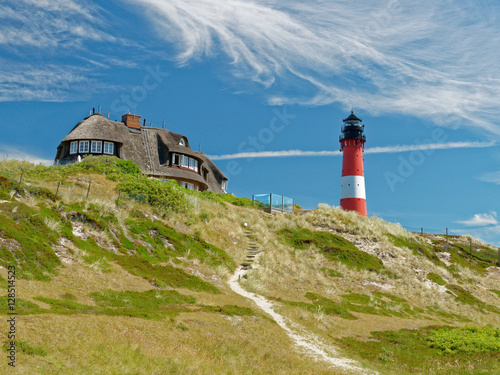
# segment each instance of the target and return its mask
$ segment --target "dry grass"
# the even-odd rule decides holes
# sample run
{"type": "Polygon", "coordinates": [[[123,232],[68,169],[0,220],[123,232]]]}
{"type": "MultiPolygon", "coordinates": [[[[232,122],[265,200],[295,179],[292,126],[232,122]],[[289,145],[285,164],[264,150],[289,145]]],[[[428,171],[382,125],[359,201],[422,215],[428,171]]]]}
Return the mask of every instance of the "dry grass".
{"type": "MultiPolygon", "coordinates": [[[[86,207],[97,207],[101,218],[111,214],[117,218],[117,225],[128,235],[124,224],[132,210],[141,210],[146,216],[159,220],[183,233],[200,235],[204,240],[224,250],[239,264],[245,259],[249,241],[245,234],[245,222],[261,252],[258,267],[250,271],[242,283],[247,290],[269,297],[278,297],[285,300],[306,302],[305,293],[311,292],[339,302],[343,293],[369,294],[373,291],[383,291],[406,299],[410,305],[422,308],[433,306],[450,313],[464,315],[476,325],[493,324],[500,325],[500,314],[481,312],[475,307],[461,304],[451,295],[427,279],[427,273],[436,273],[449,283],[459,284],[486,303],[498,305],[498,297],[487,289],[499,289],[500,271],[494,270],[486,277],[459,266],[457,273],[414,254],[409,249],[394,247],[385,234],[420,241],[420,236],[407,232],[398,224],[387,223],[378,218],[364,218],[355,213],[324,205],[304,215],[270,215],[254,209],[225,205],[190,195],[191,212],[163,216],[152,207],[124,199],[116,206],[115,184],[99,174],[71,181],[72,186],[61,186],[60,193],[66,202],[82,201],[87,191],[88,179],[92,179],[91,192],[86,207]],[[335,233],[351,241],[360,249],[378,257],[383,261],[387,272],[357,271],[340,263],[327,260],[314,246],[299,251],[286,245],[276,235],[280,229],[298,227],[335,233]],[[324,267],[339,272],[343,277],[329,277],[323,271],[324,267]]],[[[155,321],[117,316],[62,315],[22,316],[19,322],[20,336],[34,345],[44,348],[49,353],[45,358],[20,354],[18,374],[121,374],[125,373],[142,374],[220,374],[333,374],[337,372],[296,352],[291,342],[277,325],[262,317],[226,317],[215,314],[195,312],[182,314],[175,323],[167,320],[155,321]]],[[[110,289],[121,291],[145,291],[151,289],[151,284],[142,278],[133,276],[112,262],[110,272],[103,273],[103,263],[85,264],[83,251],[71,247],[73,263],[62,266],[50,282],[18,280],[18,298],[34,301],[42,308],[49,307],[32,298],[38,296],[60,299],[63,294],[73,294],[79,303],[94,305],[89,293],[110,289]]],[[[304,330],[316,333],[325,343],[333,345],[336,338],[345,337],[369,338],[371,331],[421,327],[432,324],[464,324],[439,317],[406,319],[357,313],[358,320],[348,320],[328,315],[319,307],[313,312],[276,302],[277,310],[304,330]]],[[[235,305],[256,309],[253,303],[233,293],[226,285],[230,275],[226,267],[209,269],[197,260],[183,257],[183,266],[188,272],[214,284],[221,290],[220,294],[200,293],[184,290],[180,292],[196,297],[199,304],[214,305],[235,305]]],[[[95,239],[100,246],[113,252],[111,235],[82,223],[83,233],[95,239]]],[[[45,225],[55,231],[61,230],[58,220],[44,219],[45,225]]],[[[28,194],[20,200],[32,207],[36,207],[38,200],[28,194]]],[[[45,182],[39,185],[55,192],[57,184],[45,182]]],[[[5,268],[0,273],[5,278],[5,268]]]]}
{"type": "MultiPolygon", "coordinates": [[[[44,348],[48,356],[30,356],[18,353],[17,374],[127,374],[243,374],[338,374],[322,363],[315,362],[291,349],[292,343],[277,325],[263,318],[243,317],[230,319],[216,314],[200,313],[188,313],[182,315],[178,322],[160,321],[148,321],[146,325],[144,320],[135,318],[95,316],[19,316],[18,326],[20,336],[34,346],[44,348]]],[[[1,321],[1,329],[6,329],[5,322],[1,321]]]]}

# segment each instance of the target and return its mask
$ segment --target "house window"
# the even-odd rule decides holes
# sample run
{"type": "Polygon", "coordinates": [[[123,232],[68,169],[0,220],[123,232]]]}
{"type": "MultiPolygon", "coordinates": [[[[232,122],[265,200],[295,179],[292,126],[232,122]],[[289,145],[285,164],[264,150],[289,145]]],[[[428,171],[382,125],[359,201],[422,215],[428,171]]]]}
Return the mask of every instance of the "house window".
{"type": "Polygon", "coordinates": [[[198,172],[198,167],[199,165],[197,160],[189,157],[185,155],[173,153],[172,156],[172,165],[175,166],[181,166],[195,171],[198,172]]]}
{"type": "Polygon", "coordinates": [[[182,181],[181,182],[180,180],[179,185],[182,187],[192,190],[199,190],[195,186],[194,184],[182,181]]]}
{"type": "Polygon", "coordinates": [[[197,172],[198,172],[198,161],[192,158],[189,158],[189,169],[191,169],[197,172]]]}
{"type": "Polygon", "coordinates": [[[70,154],[76,154],[78,151],[78,143],[77,141],[73,141],[72,143],[71,141],[70,148],[70,154]]]}
{"type": "Polygon", "coordinates": [[[222,189],[226,194],[227,191],[227,181],[223,181],[221,185],[222,189]]]}
{"type": "Polygon", "coordinates": [[[189,157],[185,156],[186,155],[181,155],[181,166],[184,167],[189,168],[189,157]]]}
{"type": "Polygon", "coordinates": [[[184,146],[186,146],[185,139],[183,138],[181,138],[179,142],[179,145],[184,146]]]}
{"type": "Polygon", "coordinates": [[[91,152],[94,153],[102,153],[102,142],[100,141],[92,141],[91,144],[91,152]]]}
{"type": "Polygon", "coordinates": [[[172,165],[174,165],[178,166],[180,163],[180,155],[178,154],[173,153],[172,156],[172,165]]]}
{"type": "Polygon", "coordinates": [[[88,153],[89,151],[89,141],[80,141],[79,144],[79,153],[88,153]]]}
{"type": "Polygon", "coordinates": [[[114,153],[114,143],[110,142],[104,142],[104,153],[106,154],[113,155],[114,153]]]}

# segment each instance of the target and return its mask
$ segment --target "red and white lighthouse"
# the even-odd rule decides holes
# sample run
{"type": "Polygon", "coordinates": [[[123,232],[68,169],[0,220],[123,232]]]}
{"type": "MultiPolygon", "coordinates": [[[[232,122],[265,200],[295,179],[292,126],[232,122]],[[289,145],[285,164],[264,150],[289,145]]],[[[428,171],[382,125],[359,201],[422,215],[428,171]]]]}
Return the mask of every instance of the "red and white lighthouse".
{"type": "Polygon", "coordinates": [[[366,137],[363,133],[365,128],[361,123],[362,120],[355,116],[351,110],[351,114],[343,120],[342,133],[339,139],[343,156],[341,184],[341,193],[340,206],[345,210],[352,211],[356,211],[363,216],[367,216],[366,201],[365,185],[363,163],[363,154],[366,137]]]}

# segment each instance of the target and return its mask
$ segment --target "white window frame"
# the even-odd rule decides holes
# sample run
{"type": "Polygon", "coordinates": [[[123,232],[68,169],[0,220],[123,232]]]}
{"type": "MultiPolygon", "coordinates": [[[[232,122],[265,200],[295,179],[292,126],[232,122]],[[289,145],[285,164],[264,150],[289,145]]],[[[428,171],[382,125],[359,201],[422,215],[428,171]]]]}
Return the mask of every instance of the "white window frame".
{"type": "Polygon", "coordinates": [[[91,153],[96,153],[101,154],[102,152],[102,141],[96,141],[92,140],[91,143],[91,153]]]}
{"type": "Polygon", "coordinates": [[[181,165],[180,164],[180,155],[175,153],[172,153],[172,165],[177,166],[181,165]],[[177,157],[177,161],[176,163],[176,159],[177,157]]]}
{"type": "Polygon", "coordinates": [[[104,142],[103,153],[109,155],[114,155],[114,143],[112,142],[104,142]]]}
{"type": "Polygon", "coordinates": [[[180,165],[183,167],[188,168],[189,168],[189,157],[188,157],[185,155],[181,155],[180,165]]]}
{"type": "Polygon", "coordinates": [[[70,144],[70,154],[77,154],[78,152],[78,141],[72,141],[70,144]]]}
{"type": "Polygon", "coordinates": [[[226,193],[227,192],[227,188],[228,182],[229,181],[225,180],[223,182],[222,180],[221,186],[222,190],[226,193]]]}
{"type": "Polygon", "coordinates": [[[79,153],[89,153],[89,141],[79,141],[79,153]]]}
{"type": "Polygon", "coordinates": [[[186,147],[186,143],[184,138],[181,138],[179,142],[179,145],[186,147]]]}

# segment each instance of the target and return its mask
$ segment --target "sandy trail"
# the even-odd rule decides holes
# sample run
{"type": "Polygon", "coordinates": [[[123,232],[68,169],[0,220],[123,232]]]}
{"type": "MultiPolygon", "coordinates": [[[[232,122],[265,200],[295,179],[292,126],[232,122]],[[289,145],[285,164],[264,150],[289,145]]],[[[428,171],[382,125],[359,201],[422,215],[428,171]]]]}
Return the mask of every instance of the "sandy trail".
{"type": "Polygon", "coordinates": [[[285,330],[289,337],[293,339],[297,346],[316,359],[328,362],[334,367],[354,372],[357,374],[376,374],[376,372],[371,371],[361,368],[354,360],[339,357],[335,349],[330,347],[326,350],[327,345],[321,343],[319,338],[311,334],[304,335],[297,332],[298,330],[291,322],[287,322],[283,316],[274,311],[272,303],[263,297],[247,291],[242,288],[238,281],[238,277],[246,272],[238,269],[229,281],[230,288],[236,293],[244,297],[252,300],[259,308],[272,317],[281,328],[285,330]]]}

